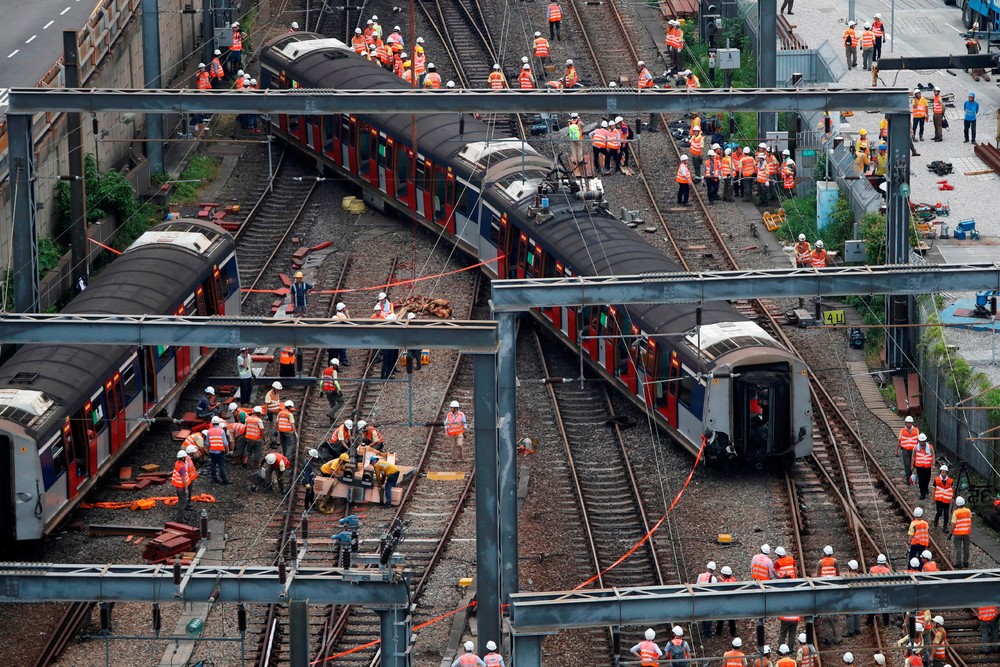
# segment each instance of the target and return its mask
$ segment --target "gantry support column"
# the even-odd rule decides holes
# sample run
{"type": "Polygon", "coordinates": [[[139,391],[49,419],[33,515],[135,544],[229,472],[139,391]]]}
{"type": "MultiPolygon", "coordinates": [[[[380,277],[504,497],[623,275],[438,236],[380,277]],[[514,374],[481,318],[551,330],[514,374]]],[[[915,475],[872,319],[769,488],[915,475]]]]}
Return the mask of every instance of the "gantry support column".
{"type": "Polygon", "coordinates": [[[35,313],[39,311],[39,286],[37,252],[37,230],[36,225],[34,159],[31,125],[32,117],[26,114],[8,114],[9,160],[9,176],[12,186],[10,195],[13,225],[11,258],[14,288],[14,308],[15,312],[35,313]]]}
{"type": "Polygon", "coordinates": [[[308,667],[310,660],[310,630],[308,616],[308,600],[292,600],[289,604],[290,663],[292,667],[308,667]]]}
{"type": "MultiPolygon", "coordinates": [[[[891,113],[886,115],[889,123],[886,234],[886,264],[908,264],[910,249],[910,213],[909,209],[910,149],[909,115],[901,113],[891,113]]],[[[909,366],[912,352],[911,329],[898,326],[909,323],[910,297],[903,295],[889,295],[886,300],[886,322],[888,326],[886,344],[886,362],[889,369],[904,369],[909,366]]]]}
{"type": "MultiPolygon", "coordinates": [[[[144,87],[148,89],[162,86],[161,78],[162,74],[160,55],[160,31],[158,15],[158,0],[142,0],[142,35],[144,87]]],[[[146,151],[151,173],[156,174],[165,172],[163,136],[163,115],[151,113],[146,115],[146,129],[148,141],[146,151]]]]}
{"type": "MultiPolygon", "coordinates": [[[[759,0],[758,5],[759,22],[758,45],[758,88],[775,88],[777,84],[776,80],[777,42],[776,26],[777,14],[777,0],[759,0]]],[[[767,132],[777,131],[777,114],[773,112],[760,112],[758,116],[758,130],[762,140],[767,136],[767,132]]]]}
{"type": "MultiPolygon", "coordinates": [[[[517,313],[498,313],[500,348],[497,355],[499,427],[499,508],[500,530],[500,603],[507,603],[509,595],[518,592],[518,534],[517,495],[518,477],[516,461],[516,354],[515,350],[517,313]]],[[[501,643],[499,636],[486,638],[501,643]]]]}
{"type": "Polygon", "coordinates": [[[476,575],[479,654],[486,653],[485,644],[489,639],[498,638],[501,632],[500,549],[498,458],[497,356],[492,354],[478,354],[473,356],[474,372],[474,416],[476,509],[476,546],[477,560],[476,575]]]}

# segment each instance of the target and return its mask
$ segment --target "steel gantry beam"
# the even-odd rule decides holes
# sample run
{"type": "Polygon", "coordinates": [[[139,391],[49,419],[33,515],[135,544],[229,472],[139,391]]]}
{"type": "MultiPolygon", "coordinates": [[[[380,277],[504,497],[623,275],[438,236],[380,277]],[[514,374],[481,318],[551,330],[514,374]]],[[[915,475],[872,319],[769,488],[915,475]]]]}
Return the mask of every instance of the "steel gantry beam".
{"type": "Polygon", "coordinates": [[[871,109],[886,112],[909,112],[908,90],[898,88],[864,89],[833,88],[713,89],[664,89],[642,90],[621,88],[565,90],[501,90],[479,89],[445,90],[385,90],[369,91],[306,89],[239,91],[210,91],[162,89],[53,89],[11,88],[8,115],[65,112],[95,113],[104,111],[167,113],[173,112],[326,114],[343,112],[376,114],[380,113],[497,112],[542,112],[619,113],[662,112],[667,113],[760,111],[789,112],[829,111],[847,109],[871,109]]]}
{"type": "Polygon", "coordinates": [[[567,277],[532,279],[498,280],[492,282],[492,305],[495,313],[560,306],[643,303],[685,303],[739,299],[891,294],[925,294],[943,291],[959,291],[1000,290],[1000,263],[989,264],[902,266],[871,266],[815,269],[809,268],[659,274],[636,276],[567,277]]]}

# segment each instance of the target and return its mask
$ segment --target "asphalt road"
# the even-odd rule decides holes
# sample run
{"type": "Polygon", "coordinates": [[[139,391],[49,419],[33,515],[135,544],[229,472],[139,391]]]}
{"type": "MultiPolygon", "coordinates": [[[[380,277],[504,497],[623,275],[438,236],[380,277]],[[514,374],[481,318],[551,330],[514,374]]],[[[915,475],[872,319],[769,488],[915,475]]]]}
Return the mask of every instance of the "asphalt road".
{"type": "Polygon", "coordinates": [[[3,18],[0,27],[0,88],[19,87],[34,87],[62,54],[62,31],[72,29],[81,29],[96,6],[95,0],[0,0],[0,14],[3,18]]]}

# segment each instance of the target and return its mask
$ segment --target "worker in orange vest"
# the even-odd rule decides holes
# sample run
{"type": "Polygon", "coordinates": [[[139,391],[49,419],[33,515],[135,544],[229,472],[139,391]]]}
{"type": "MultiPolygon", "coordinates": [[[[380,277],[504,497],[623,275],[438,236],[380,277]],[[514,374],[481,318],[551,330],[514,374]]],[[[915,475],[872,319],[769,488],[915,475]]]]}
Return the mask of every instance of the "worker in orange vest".
{"type": "Polygon", "coordinates": [[[533,41],[534,56],[540,60],[543,64],[549,61],[550,49],[549,41],[542,36],[541,32],[537,31],[534,34],[534,43],[533,41]]]}
{"type": "Polygon", "coordinates": [[[188,460],[188,455],[183,448],[177,452],[175,465],[171,477],[172,486],[174,486],[178,501],[178,507],[182,502],[186,511],[192,510],[189,491],[189,487],[191,482],[188,460]]]}
{"type": "Polygon", "coordinates": [[[938,527],[939,520],[943,517],[944,523],[943,529],[946,533],[949,530],[950,508],[951,503],[954,497],[954,491],[953,480],[948,475],[949,469],[947,465],[941,465],[939,469],[939,476],[934,479],[934,499],[936,507],[936,512],[934,522],[935,527],[938,527]]]}
{"type": "Polygon", "coordinates": [[[498,63],[494,65],[492,70],[488,77],[489,87],[494,90],[500,90],[507,87],[505,78],[501,70],[501,67],[498,63]]]}
{"type": "Polygon", "coordinates": [[[690,70],[685,70],[683,74],[685,78],[685,85],[687,89],[691,90],[700,88],[700,81],[698,77],[690,70]]]}
{"type": "Polygon", "coordinates": [[[812,248],[810,244],[807,240],[805,234],[799,234],[797,242],[794,247],[795,251],[795,259],[797,267],[810,267],[812,264],[812,248]]]}
{"type": "Polygon", "coordinates": [[[596,173],[604,170],[608,158],[607,143],[609,130],[607,121],[601,121],[601,125],[593,130],[589,135],[592,139],[593,161],[593,167],[596,173]]]}
{"type": "Polygon", "coordinates": [[[282,452],[285,456],[289,456],[295,445],[295,419],[293,414],[294,404],[292,400],[286,400],[278,414],[277,419],[277,428],[282,452]]]}
{"type": "Polygon", "coordinates": [[[403,39],[400,26],[394,26],[393,30],[385,39],[385,43],[389,46],[392,53],[395,54],[402,52],[405,47],[404,39],[403,39]]]}
{"type": "Polygon", "coordinates": [[[926,520],[922,518],[924,513],[922,507],[916,507],[913,511],[914,518],[908,528],[909,546],[908,559],[913,559],[929,546],[929,526],[926,520]]]}
{"type": "Polygon", "coordinates": [[[423,88],[440,89],[442,83],[441,76],[437,73],[435,63],[428,63],[427,68],[427,73],[424,78],[423,84],[423,88]]]}
{"type": "Polygon", "coordinates": [[[245,445],[244,453],[240,460],[241,466],[246,467],[249,461],[258,461],[262,455],[264,435],[266,431],[264,421],[262,417],[264,409],[260,406],[254,406],[251,416],[248,416],[245,424],[246,430],[244,435],[245,445]]]}
{"type": "Polygon", "coordinates": [[[561,41],[561,28],[562,10],[559,0],[554,0],[547,6],[547,17],[549,26],[550,40],[556,40],[561,41]]]}
{"type": "Polygon", "coordinates": [[[609,175],[615,172],[621,173],[621,151],[622,139],[621,132],[616,123],[612,122],[608,122],[607,141],[607,155],[604,174],[609,175]]]}
{"type": "Polygon", "coordinates": [[[284,477],[284,473],[291,469],[292,465],[289,458],[281,454],[275,452],[271,452],[265,456],[260,467],[260,471],[255,479],[255,483],[251,488],[252,492],[257,490],[257,482],[261,480],[266,481],[265,490],[268,491],[272,490],[276,482],[280,493],[283,495],[285,491],[284,477]]]}
{"type": "Polygon", "coordinates": [[[845,49],[846,61],[849,70],[854,68],[857,64],[858,37],[855,28],[856,22],[852,20],[848,22],[848,27],[844,30],[842,38],[845,49]]]}
{"type": "Polygon", "coordinates": [[[940,87],[935,87],[931,107],[933,118],[934,134],[933,141],[938,142],[943,141],[943,127],[945,107],[942,98],[940,87]]]}
{"type": "Polygon", "coordinates": [[[912,124],[911,137],[913,141],[918,141],[918,129],[919,131],[919,141],[923,141],[924,127],[928,112],[928,102],[922,95],[921,89],[915,89],[913,93],[912,110],[912,124]]]}
{"type": "Polygon", "coordinates": [[[329,361],[328,367],[323,370],[322,377],[322,391],[326,397],[331,409],[335,409],[343,400],[341,388],[338,377],[340,362],[338,358],[334,358],[329,361]]]}
{"type": "MultiPolygon", "coordinates": [[[[890,574],[891,570],[888,565],[888,558],[883,554],[879,554],[875,565],[870,568],[870,574],[875,575],[883,575],[890,574]]],[[[875,613],[867,615],[866,625],[870,627],[874,625],[875,619],[875,613]]],[[[888,613],[882,613],[882,624],[887,627],[890,621],[888,613]]]]}
{"type": "Polygon", "coordinates": [[[903,466],[905,483],[912,484],[911,476],[912,470],[912,453],[917,444],[920,433],[919,429],[914,424],[913,416],[907,416],[904,421],[904,427],[900,430],[898,442],[899,442],[899,453],[903,466]]]}
{"type": "Polygon", "coordinates": [[[704,170],[704,178],[706,186],[708,203],[713,206],[718,197],[719,181],[720,176],[719,172],[721,165],[715,150],[710,149],[707,153],[704,170]]]}
{"type": "Polygon", "coordinates": [[[922,433],[918,436],[917,446],[913,449],[913,466],[920,492],[920,499],[923,500],[927,497],[929,490],[929,485],[935,456],[933,447],[927,438],[926,434],[922,433]]]}
{"type": "Polygon", "coordinates": [[[796,667],[796,659],[790,656],[790,649],[788,644],[782,643],[778,648],[779,658],[776,664],[776,667],[796,667]]]}
{"type": "Polygon", "coordinates": [[[1000,612],[997,605],[990,605],[977,608],[977,617],[980,623],[981,641],[982,641],[981,652],[989,654],[993,653],[1000,652],[1000,646],[998,636],[998,616],[1000,612]]]}
{"type": "Polygon", "coordinates": [[[579,77],[573,61],[572,59],[567,59],[565,64],[566,68],[565,72],[562,78],[563,86],[565,88],[574,88],[578,86],[579,82],[579,77]]]}
{"type": "MultiPolygon", "coordinates": [[[[963,497],[958,496],[955,501],[956,508],[952,515],[952,529],[951,536],[954,552],[953,561],[956,568],[963,569],[969,567],[969,559],[970,539],[972,524],[972,514],[963,497]]],[[[995,646],[994,650],[1000,652],[1000,646],[995,646]]]]}
{"type": "Polygon", "coordinates": [[[683,154],[680,158],[680,163],[677,170],[675,180],[678,184],[677,203],[685,206],[689,206],[690,187],[692,183],[692,176],[688,164],[688,156],[683,154]]]}
{"type": "Polygon", "coordinates": [[[630,649],[630,653],[638,657],[642,667],[657,667],[659,664],[659,657],[663,655],[662,651],[655,641],[655,631],[650,628],[645,631],[644,635],[645,639],[636,644],[630,649]]]}
{"type": "Polygon", "coordinates": [[[700,125],[692,127],[693,133],[689,141],[689,151],[691,156],[692,168],[693,181],[698,182],[701,178],[705,139],[702,133],[700,125]]]}
{"type": "Polygon", "coordinates": [[[198,90],[208,90],[212,88],[212,84],[210,75],[206,69],[206,65],[203,63],[199,63],[198,67],[198,71],[196,75],[196,82],[198,90]]]}
{"type": "Polygon", "coordinates": [[[757,191],[760,204],[764,205],[770,200],[770,178],[768,168],[768,162],[766,156],[757,157],[756,174],[757,191]]]}
{"type": "Polygon", "coordinates": [[[485,667],[485,662],[474,653],[474,644],[470,641],[466,641],[464,645],[465,653],[458,656],[452,664],[455,667],[485,667]]]}
{"type": "Polygon", "coordinates": [[[742,644],[741,638],[737,637],[732,640],[732,648],[724,653],[722,667],[747,667],[747,663],[745,655],[741,650],[742,644]]]}
{"type": "Polygon", "coordinates": [[[209,65],[209,72],[213,88],[221,88],[225,74],[224,69],[220,61],[221,50],[215,48],[214,52],[214,56],[209,65]]]}
{"type": "MultiPolygon", "coordinates": [[[[827,578],[840,576],[837,561],[834,557],[834,550],[832,546],[826,545],[823,550],[824,555],[818,562],[815,575],[818,578],[827,578]]],[[[831,641],[836,644],[841,644],[841,638],[840,617],[836,614],[828,614],[816,619],[816,631],[819,632],[821,621],[826,625],[827,634],[824,641],[831,641]]]]}
{"type": "Polygon", "coordinates": [[[296,352],[294,347],[290,346],[286,346],[281,349],[279,357],[279,377],[294,377],[296,374],[296,352]]]}
{"type": "Polygon", "coordinates": [[[683,53],[685,45],[684,33],[679,21],[675,19],[669,20],[665,40],[670,58],[669,65],[674,70],[679,70],[683,65],[683,53]]]}
{"type": "Polygon", "coordinates": [[[757,658],[755,658],[752,664],[752,667],[773,667],[770,659],[771,649],[769,645],[765,644],[760,649],[760,653],[757,658]]]}
{"type": "Polygon", "coordinates": [[[212,425],[206,432],[209,452],[211,477],[213,482],[218,483],[226,484],[230,483],[226,471],[226,453],[229,449],[229,445],[222,419],[217,416],[212,418],[212,425]]]}
{"type": "Polygon", "coordinates": [[[353,49],[358,55],[365,56],[368,50],[368,44],[361,28],[355,28],[355,33],[351,41],[351,45],[353,49]]]}
{"type": "Polygon", "coordinates": [[[720,174],[722,180],[723,192],[722,200],[730,202],[734,201],[733,193],[734,175],[736,172],[738,162],[734,158],[731,148],[726,148],[720,163],[721,167],[720,174]]]}
{"type": "Polygon", "coordinates": [[[535,87],[535,81],[531,71],[531,68],[529,64],[523,64],[518,80],[520,89],[531,89],[535,87]]]}
{"type": "Polygon", "coordinates": [[[860,38],[860,42],[862,53],[862,66],[865,71],[871,71],[873,66],[873,58],[875,37],[874,33],[871,29],[871,24],[866,22],[860,38]]]}
{"type": "Polygon", "coordinates": [[[234,21],[231,26],[232,34],[231,44],[228,50],[227,57],[227,66],[231,73],[241,68],[242,64],[243,32],[238,21],[234,21]]]}
{"type": "MultiPolygon", "coordinates": [[[[641,90],[646,90],[653,89],[655,86],[653,78],[644,61],[640,60],[636,64],[637,78],[637,87],[641,90]]],[[[658,120],[655,113],[651,111],[648,126],[648,132],[658,132],[658,120]]]]}
{"type": "Polygon", "coordinates": [[[811,266],[814,268],[825,268],[827,265],[828,256],[824,246],[824,242],[821,240],[817,240],[815,247],[811,254],[811,266]]]}
{"type": "Polygon", "coordinates": [[[754,179],[756,172],[756,161],[749,147],[745,147],[741,159],[741,183],[743,202],[752,202],[754,186],[754,179]]]}
{"type": "Polygon", "coordinates": [[[937,565],[934,561],[932,552],[927,548],[920,553],[921,563],[921,572],[935,572],[940,571],[937,565]]]}
{"type": "Polygon", "coordinates": [[[787,148],[783,153],[786,158],[782,166],[782,171],[783,187],[786,198],[790,198],[794,196],[796,173],[796,166],[794,161],[790,156],[787,148]]]}
{"type": "Polygon", "coordinates": [[[283,389],[282,384],[278,381],[273,382],[270,390],[266,393],[264,401],[267,413],[267,420],[273,425],[276,419],[277,415],[281,408],[282,403],[280,393],[283,389]]]}
{"type": "Polygon", "coordinates": [[[467,427],[467,420],[465,415],[460,409],[460,403],[456,400],[452,400],[449,405],[449,411],[445,416],[444,420],[445,434],[451,440],[452,460],[464,461],[464,434],[467,427]]]}
{"type": "Polygon", "coordinates": [[[881,57],[881,50],[885,31],[885,27],[880,13],[876,13],[872,22],[872,30],[875,40],[873,50],[873,60],[878,61],[881,57]]]}

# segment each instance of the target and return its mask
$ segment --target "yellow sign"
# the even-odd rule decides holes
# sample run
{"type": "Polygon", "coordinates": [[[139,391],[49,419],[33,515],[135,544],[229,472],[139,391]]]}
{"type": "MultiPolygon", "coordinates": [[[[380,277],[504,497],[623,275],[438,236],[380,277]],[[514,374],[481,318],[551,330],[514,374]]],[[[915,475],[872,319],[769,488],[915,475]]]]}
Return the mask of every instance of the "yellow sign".
{"type": "Polygon", "coordinates": [[[845,310],[833,310],[823,312],[823,322],[827,325],[842,325],[846,323],[845,310]]]}

